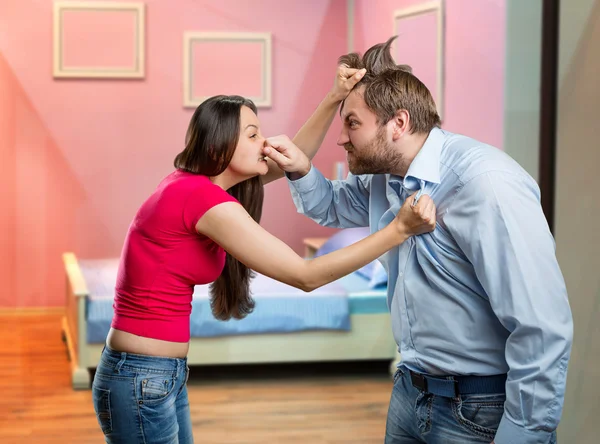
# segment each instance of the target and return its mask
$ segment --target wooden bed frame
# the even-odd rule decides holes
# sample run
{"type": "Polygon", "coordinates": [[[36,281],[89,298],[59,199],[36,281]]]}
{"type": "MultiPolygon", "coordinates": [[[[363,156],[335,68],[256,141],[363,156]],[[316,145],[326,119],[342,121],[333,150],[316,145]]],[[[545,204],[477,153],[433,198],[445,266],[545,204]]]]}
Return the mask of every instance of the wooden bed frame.
{"type": "MultiPolygon", "coordinates": [[[[191,338],[188,360],[189,365],[301,362],[391,359],[390,372],[394,371],[400,358],[393,337],[388,313],[381,314],[351,314],[351,331],[306,331],[290,333],[243,335],[206,338],[191,338]]],[[[72,377],[72,385],[74,389],[89,389],[91,385],[90,369],[96,368],[104,344],[91,344],[87,342],[86,299],[89,293],[75,253],[63,253],[63,259],[66,276],[66,314],[62,322],[63,338],[66,343],[71,363],[72,377]]]]}

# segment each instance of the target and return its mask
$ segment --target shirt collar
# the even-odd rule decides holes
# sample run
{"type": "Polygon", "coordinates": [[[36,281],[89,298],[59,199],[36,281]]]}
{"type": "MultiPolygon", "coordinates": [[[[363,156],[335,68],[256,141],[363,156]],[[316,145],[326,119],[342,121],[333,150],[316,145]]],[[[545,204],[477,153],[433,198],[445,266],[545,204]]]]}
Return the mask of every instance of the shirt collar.
{"type": "Polygon", "coordinates": [[[397,176],[392,176],[391,178],[402,180],[404,188],[414,191],[421,188],[420,183],[423,181],[438,184],[440,183],[440,157],[445,138],[442,130],[436,127],[431,130],[423,146],[419,151],[409,167],[406,175],[403,180],[397,176]]]}

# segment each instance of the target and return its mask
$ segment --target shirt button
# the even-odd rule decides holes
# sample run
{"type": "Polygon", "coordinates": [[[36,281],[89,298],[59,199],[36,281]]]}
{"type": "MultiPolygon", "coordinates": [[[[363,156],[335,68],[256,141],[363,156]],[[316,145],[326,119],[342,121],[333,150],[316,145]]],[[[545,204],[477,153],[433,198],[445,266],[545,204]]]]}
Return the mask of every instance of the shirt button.
{"type": "Polygon", "coordinates": [[[399,272],[399,277],[403,277],[403,272],[399,272]]]}

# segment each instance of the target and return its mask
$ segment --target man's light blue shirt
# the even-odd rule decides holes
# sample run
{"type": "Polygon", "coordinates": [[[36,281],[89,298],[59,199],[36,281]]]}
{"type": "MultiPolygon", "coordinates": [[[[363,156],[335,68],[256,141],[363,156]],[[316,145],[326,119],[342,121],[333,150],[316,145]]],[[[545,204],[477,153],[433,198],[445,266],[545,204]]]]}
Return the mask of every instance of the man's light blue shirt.
{"type": "Polygon", "coordinates": [[[410,166],[406,176],[380,175],[348,176],[346,180],[330,181],[313,167],[307,175],[289,183],[297,210],[324,226],[343,228],[370,226],[372,233],[392,222],[405,199],[415,191],[432,196],[437,208],[437,226],[434,232],[411,238],[379,259],[388,272],[388,299],[393,331],[404,365],[416,371],[437,375],[491,375],[507,373],[505,412],[495,439],[496,444],[547,443],[562,414],[567,367],[572,341],[572,318],[565,285],[555,254],[555,244],[542,210],[538,184],[512,159],[500,150],[472,139],[435,128],[410,166]]]}

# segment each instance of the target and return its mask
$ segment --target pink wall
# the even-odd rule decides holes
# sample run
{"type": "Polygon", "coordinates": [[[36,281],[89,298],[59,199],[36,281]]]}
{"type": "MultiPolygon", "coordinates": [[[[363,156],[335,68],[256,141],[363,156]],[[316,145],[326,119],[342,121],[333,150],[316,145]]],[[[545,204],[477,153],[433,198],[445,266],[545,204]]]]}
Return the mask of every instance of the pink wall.
{"type": "Polygon", "coordinates": [[[1,285],[0,296],[0,305],[7,305],[10,298],[14,292],[15,278],[15,248],[14,235],[15,227],[16,183],[15,135],[16,129],[16,81],[4,59],[0,53],[0,209],[0,229],[2,233],[0,237],[0,281],[1,285]]]}
{"type": "MultiPolygon", "coordinates": [[[[204,0],[146,1],[146,78],[142,80],[54,80],[52,74],[52,1],[4,0],[0,3],[0,220],[0,307],[62,306],[64,287],[61,252],[72,251],[84,258],[118,256],[128,227],[135,211],[164,175],[170,173],[173,157],[182,147],[186,128],[193,111],[182,107],[182,34],[185,30],[271,32],[273,36],[273,107],[258,111],[265,132],[270,135],[285,133],[292,136],[311,113],[332,84],[336,58],[347,51],[346,0],[286,2],[284,10],[280,0],[230,1],[204,0]]],[[[446,128],[473,136],[501,147],[504,56],[504,8],[502,0],[446,0],[446,128]]],[[[284,180],[267,186],[262,225],[301,253],[303,237],[332,234],[332,230],[322,228],[296,213],[284,180]]],[[[361,51],[391,36],[393,11],[416,2],[405,0],[356,0],[355,5],[355,48],[361,51]]],[[[314,164],[329,176],[334,162],[344,160],[343,151],[334,144],[341,125],[337,117],[314,164]]],[[[230,78],[235,83],[237,71],[230,78]]]]}
{"type": "MultiPolygon", "coordinates": [[[[146,0],[146,34],[147,56],[145,80],[53,80],[52,73],[52,1],[3,0],[0,5],[0,140],[2,188],[0,196],[2,240],[0,258],[1,306],[57,306],[63,304],[64,279],[60,254],[68,249],[83,257],[119,256],[126,231],[136,209],[163,176],[171,172],[173,156],[182,148],[186,128],[193,110],[182,108],[182,34],[184,30],[271,32],[273,36],[273,107],[258,110],[264,131],[270,135],[285,133],[292,136],[315,108],[332,83],[337,57],[346,50],[346,0],[288,2],[283,10],[280,0],[240,1],[146,0]]],[[[267,186],[262,225],[301,253],[302,237],[328,235],[333,231],[318,226],[296,212],[284,180],[267,186]]],[[[334,144],[340,124],[336,122],[314,163],[330,176],[333,162],[344,159],[342,151],[334,144]]],[[[232,73],[232,83],[239,73],[232,73]]]]}
{"type": "MultiPolygon", "coordinates": [[[[445,0],[445,103],[443,127],[451,131],[464,134],[501,148],[503,147],[503,111],[505,52],[505,0],[445,0]]],[[[355,50],[363,52],[374,44],[383,42],[393,35],[393,14],[395,10],[426,2],[428,0],[355,0],[355,50]]]]}
{"type": "Polygon", "coordinates": [[[60,272],[60,254],[74,244],[78,214],[87,197],[76,176],[17,78],[0,52],[0,158],[0,191],[0,228],[2,232],[0,243],[0,306],[46,306],[60,304],[64,279],[60,272]]]}

